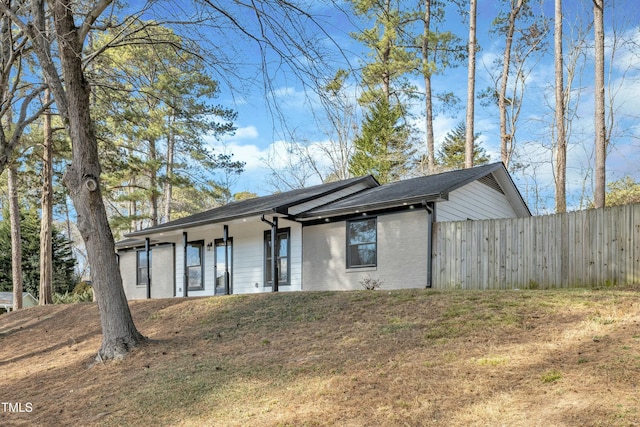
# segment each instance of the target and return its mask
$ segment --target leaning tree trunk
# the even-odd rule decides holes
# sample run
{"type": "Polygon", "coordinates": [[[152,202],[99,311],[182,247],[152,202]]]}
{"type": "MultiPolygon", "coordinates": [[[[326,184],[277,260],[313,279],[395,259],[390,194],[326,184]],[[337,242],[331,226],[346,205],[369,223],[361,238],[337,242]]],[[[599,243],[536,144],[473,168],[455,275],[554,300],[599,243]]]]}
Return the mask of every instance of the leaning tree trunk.
{"type": "Polygon", "coordinates": [[[509,14],[508,23],[505,36],[505,46],[503,54],[503,66],[498,97],[499,114],[500,118],[501,152],[501,160],[508,168],[513,151],[514,138],[513,131],[507,131],[507,103],[509,102],[506,97],[507,92],[513,40],[517,18],[524,3],[524,0],[518,0],[516,4],[512,4],[512,8],[509,14]]]}
{"type": "Polygon", "coordinates": [[[121,358],[131,349],[145,339],[134,325],[124,291],[116,256],[114,238],[107,219],[106,211],[101,194],[100,181],[101,170],[96,139],[89,111],[90,101],[90,89],[83,72],[81,55],[82,45],[78,29],[75,24],[71,8],[71,0],[59,0],[52,3],[56,35],[59,47],[62,70],[66,90],[67,112],[66,123],[72,144],[72,163],[66,170],[63,180],[69,192],[77,213],[78,228],[85,243],[93,284],[100,313],[103,337],[102,344],[97,356],[97,360],[116,359],[121,358]]]}

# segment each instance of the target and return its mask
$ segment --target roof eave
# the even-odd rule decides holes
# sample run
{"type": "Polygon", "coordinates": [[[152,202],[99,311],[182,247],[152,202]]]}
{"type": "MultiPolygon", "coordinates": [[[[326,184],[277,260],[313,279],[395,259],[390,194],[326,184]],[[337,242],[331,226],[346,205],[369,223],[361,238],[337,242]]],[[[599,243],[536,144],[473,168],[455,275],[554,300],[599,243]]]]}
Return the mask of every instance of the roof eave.
{"type": "Polygon", "coordinates": [[[376,211],[417,204],[420,204],[424,202],[438,202],[448,200],[448,193],[441,193],[433,195],[426,195],[403,199],[399,199],[382,203],[364,204],[337,209],[324,211],[312,211],[299,215],[299,218],[309,220],[319,218],[327,218],[339,216],[343,216],[353,214],[360,214],[366,212],[376,211]]]}
{"type": "Polygon", "coordinates": [[[268,214],[277,213],[282,214],[277,212],[277,208],[272,208],[270,209],[264,210],[221,218],[207,219],[164,227],[160,226],[156,228],[146,229],[140,230],[125,234],[124,237],[129,238],[137,238],[145,236],[149,236],[167,232],[169,232],[201,226],[213,224],[229,222],[240,219],[268,214]]]}

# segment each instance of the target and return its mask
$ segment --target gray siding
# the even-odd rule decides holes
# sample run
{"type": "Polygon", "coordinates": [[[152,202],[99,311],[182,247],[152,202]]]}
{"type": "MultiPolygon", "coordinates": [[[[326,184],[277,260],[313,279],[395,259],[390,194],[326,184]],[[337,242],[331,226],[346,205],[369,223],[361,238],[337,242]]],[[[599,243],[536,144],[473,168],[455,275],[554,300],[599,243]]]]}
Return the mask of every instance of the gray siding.
{"type": "Polygon", "coordinates": [[[518,216],[506,196],[484,184],[476,181],[465,186],[453,191],[449,195],[449,200],[437,203],[437,222],[464,220],[470,219],[475,220],[499,218],[509,218],[518,216]]]}
{"type": "Polygon", "coordinates": [[[128,300],[130,300],[146,298],[146,291],[137,289],[136,282],[136,251],[133,250],[119,251],[119,265],[123,283],[124,290],[128,300]]]}
{"type": "MultiPolygon", "coordinates": [[[[151,290],[151,298],[161,298],[172,297],[174,292],[174,249],[172,245],[152,246],[152,260],[151,269],[152,273],[151,290]]],[[[119,264],[125,292],[128,300],[144,299],[148,296],[146,286],[137,286],[137,273],[136,256],[137,250],[127,250],[119,252],[119,264]]]]}
{"type": "Polygon", "coordinates": [[[152,270],[151,293],[152,298],[163,298],[172,297],[174,294],[174,267],[175,263],[174,258],[174,245],[164,245],[160,246],[154,247],[152,253],[152,270]]]}
{"type": "Polygon", "coordinates": [[[303,290],[352,290],[363,289],[361,282],[366,276],[383,281],[382,289],[417,288],[425,287],[427,283],[428,259],[428,225],[429,217],[426,211],[420,209],[387,215],[377,216],[377,266],[373,267],[346,269],[346,221],[304,227],[303,232],[304,236],[303,257],[303,290]]]}

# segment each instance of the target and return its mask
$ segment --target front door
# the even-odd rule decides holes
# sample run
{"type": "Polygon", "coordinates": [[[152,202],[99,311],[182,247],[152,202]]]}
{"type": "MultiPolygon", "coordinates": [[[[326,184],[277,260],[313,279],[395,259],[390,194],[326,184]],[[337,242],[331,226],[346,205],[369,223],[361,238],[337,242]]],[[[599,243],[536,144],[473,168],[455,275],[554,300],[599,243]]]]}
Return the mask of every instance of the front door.
{"type": "Polygon", "coordinates": [[[233,249],[232,238],[227,238],[226,244],[223,239],[215,239],[215,274],[216,278],[215,293],[217,295],[224,295],[232,293],[232,257],[233,249]]]}

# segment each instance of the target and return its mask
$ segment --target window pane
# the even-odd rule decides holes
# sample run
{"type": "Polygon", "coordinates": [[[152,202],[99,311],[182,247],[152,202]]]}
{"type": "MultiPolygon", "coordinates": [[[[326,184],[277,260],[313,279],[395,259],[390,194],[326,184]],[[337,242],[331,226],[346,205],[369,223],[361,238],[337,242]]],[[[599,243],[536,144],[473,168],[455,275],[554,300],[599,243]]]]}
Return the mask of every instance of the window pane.
{"type": "Polygon", "coordinates": [[[141,268],[139,269],[138,284],[141,285],[146,285],[147,283],[148,277],[146,268],[141,268]]]}
{"type": "Polygon", "coordinates": [[[266,279],[267,283],[271,283],[272,281],[272,274],[271,263],[270,261],[266,263],[266,279]]]}
{"type": "Polygon", "coordinates": [[[148,279],[152,278],[151,277],[151,267],[152,253],[150,250],[148,254],[149,256],[148,261],[149,265],[149,269],[147,269],[147,251],[137,251],[137,285],[147,285],[148,279]]]}
{"type": "Polygon", "coordinates": [[[278,241],[279,239],[279,256],[281,257],[285,257],[289,254],[287,254],[288,248],[288,238],[286,234],[284,235],[280,235],[278,241]]]}
{"type": "Polygon", "coordinates": [[[362,245],[355,245],[350,247],[351,266],[376,265],[376,249],[375,244],[364,244],[362,245]]]}
{"type": "Polygon", "coordinates": [[[354,221],[349,223],[349,244],[367,243],[376,242],[376,223],[375,219],[367,219],[369,220],[354,221]]]}
{"type": "Polygon", "coordinates": [[[286,258],[280,258],[278,261],[278,278],[279,282],[287,282],[288,280],[288,259],[286,258]]]}
{"type": "Polygon", "coordinates": [[[202,287],[202,271],[200,266],[196,266],[198,267],[188,267],[188,286],[191,288],[202,287]]]}
{"type": "Polygon", "coordinates": [[[348,222],[348,240],[347,244],[348,246],[347,267],[375,266],[377,262],[377,237],[376,218],[371,219],[357,220],[348,222]]]}
{"type": "Polygon", "coordinates": [[[198,244],[188,244],[187,249],[187,266],[196,266],[201,265],[201,251],[202,245],[198,244]]]}
{"type": "Polygon", "coordinates": [[[221,245],[216,245],[216,250],[215,254],[216,260],[216,269],[215,267],[216,275],[216,288],[224,288],[225,282],[224,284],[225,266],[225,246],[221,245]]]}

